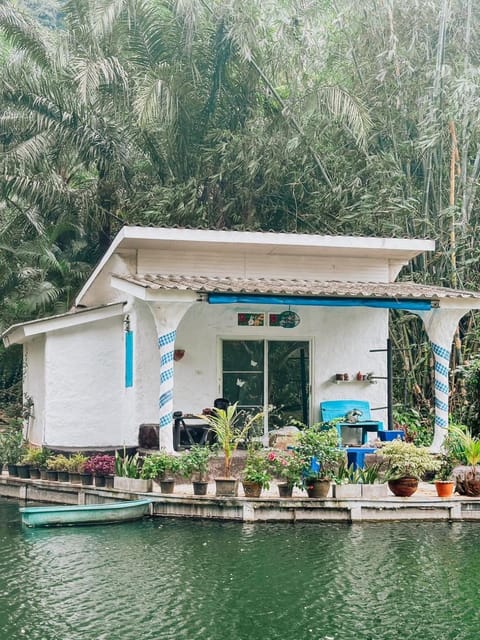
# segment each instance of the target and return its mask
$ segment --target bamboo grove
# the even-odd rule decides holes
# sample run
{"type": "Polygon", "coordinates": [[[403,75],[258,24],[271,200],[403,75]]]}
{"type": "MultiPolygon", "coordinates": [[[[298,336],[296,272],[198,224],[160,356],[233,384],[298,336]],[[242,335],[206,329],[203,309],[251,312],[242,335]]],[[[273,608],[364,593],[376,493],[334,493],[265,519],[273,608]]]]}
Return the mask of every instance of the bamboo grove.
{"type": "MultiPolygon", "coordinates": [[[[478,268],[480,143],[480,6],[472,0],[280,0],[110,0],[20,0],[0,4],[0,327],[50,312],[66,310],[89,272],[122,224],[164,225],[399,237],[432,237],[438,242],[436,254],[419,258],[401,277],[421,282],[479,290],[478,268]]],[[[405,312],[392,317],[397,402],[431,413],[433,375],[432,357],[420,324],[405,312]]],[[[452,406],[457,418],[478,426],[476,399],[480,385],[478,318],[472,315],[463,320],[455,340],[452,406]]],[[[12,402],[21,372],[18,353],[1,355],[0,385],[6,390],[3,402],[12,402]]]]}

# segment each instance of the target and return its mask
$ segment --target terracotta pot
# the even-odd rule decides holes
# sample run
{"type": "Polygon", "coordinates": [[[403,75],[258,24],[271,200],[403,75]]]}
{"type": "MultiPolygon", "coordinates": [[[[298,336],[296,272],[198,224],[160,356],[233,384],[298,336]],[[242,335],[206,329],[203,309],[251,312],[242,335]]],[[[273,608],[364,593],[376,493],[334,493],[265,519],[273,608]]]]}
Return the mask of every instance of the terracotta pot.
{"type": "Polygon", "coordinates": [[[306,478],[306,487],[307,493],[309,498],[323,498],[327,497],[331,484],[330,480],[314,479],[310,479],[306,478]]]}
{"type": "Polygon", "coordinates": [[[193,491],[194,495],[207,495],[208,483],[207,481],[193,481],[192,483],[193,487],[193,491]]]}
{"type": "Polygon", "coordinates": [[[233,478],[215,478],[216,488],[216,496],[229,497],[236,497],[238,494],[238,481],[233,478]]]}
{"type": "Polygon", "coordinates": [[[261,496],[262,487],[260,483],[248,481],[243,481],[242,483],[245,497],[253,498],[257,498],[261,496]]]}
{"type": "Polygon", "coordinates": [[[455,481],[446,481],[436,480],[435,485],[438,497],[447,498],[453,496],[455,485],[455,481]]]}
{"type": "Polygon", "coordinates": [[[293,486],[288,484],[289,483],[278,483],[279,497],[284,498],[292,497],[293,490],[293,486]]]}
{"type": "Polygon", "coordinates": [[[388,481],[388,485],[390,490],[395,496],[400,497],[408,497],[414,494],[418,487],[418,479],[411,477],[404,477],[397,479],[388,481]]]}

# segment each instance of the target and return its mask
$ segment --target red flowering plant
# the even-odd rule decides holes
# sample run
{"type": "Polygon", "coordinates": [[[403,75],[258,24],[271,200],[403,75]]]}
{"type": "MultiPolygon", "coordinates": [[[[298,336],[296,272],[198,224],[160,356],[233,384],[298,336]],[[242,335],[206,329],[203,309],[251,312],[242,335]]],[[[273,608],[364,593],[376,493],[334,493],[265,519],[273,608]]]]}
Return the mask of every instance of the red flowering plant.
{"type": "Polygon", "coordinates": [[[302,478],[303,460],[299,457],[295,451],[270,451],[268,454],[267,459],[271,467],[273,475],[283,480],[288,486],[292,487],[296,486],[300,487],[302,484],[302,478]]]}
{"type": "Polygon", "coordinates": [[[84,468],[84,472],[94,474],[98,476],[105,476],[114,474],[115,466],[115,458],[110,455],[96,455],[89,458],[85,464],[84,468]]]}

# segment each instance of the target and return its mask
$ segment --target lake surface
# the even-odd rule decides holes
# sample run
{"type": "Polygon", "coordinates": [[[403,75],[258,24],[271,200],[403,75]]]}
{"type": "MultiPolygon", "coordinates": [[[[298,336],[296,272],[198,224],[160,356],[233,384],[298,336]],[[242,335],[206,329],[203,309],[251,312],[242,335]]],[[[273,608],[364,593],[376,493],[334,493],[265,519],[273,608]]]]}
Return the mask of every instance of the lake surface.
{"type": "Polygon", "coordinates": [[[480,636],[480,526],[472,523],[295,524],[250,524],[154,519],[134,523],[80,528],[32,529],[21,528],[17,502],[0,499],[0,640],[245,640],[473,640],[480,636]]]}

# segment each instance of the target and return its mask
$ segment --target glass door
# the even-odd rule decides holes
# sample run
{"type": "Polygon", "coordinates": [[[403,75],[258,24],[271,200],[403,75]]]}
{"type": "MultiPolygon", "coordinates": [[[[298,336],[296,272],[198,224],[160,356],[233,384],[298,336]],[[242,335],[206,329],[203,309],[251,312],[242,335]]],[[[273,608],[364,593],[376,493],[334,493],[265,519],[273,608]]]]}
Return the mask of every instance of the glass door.
{"type": "Polygon", "coordinates": [[[252,413],[269,409],[262,434],[267,438],[269,430],[292,424],[292,419],[308,424],[310,409],[310,346],[308,341],[224,340],[222,352],[222,395],[232,403],[238,402],[239,408],[252,413]]]}

